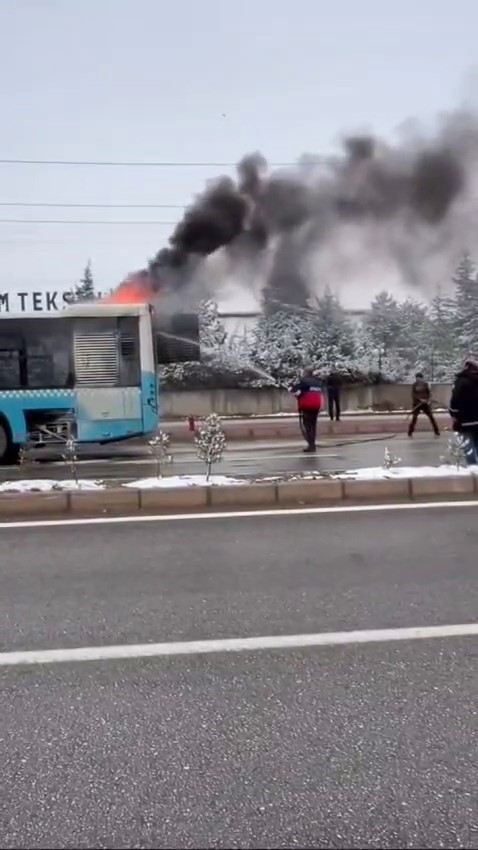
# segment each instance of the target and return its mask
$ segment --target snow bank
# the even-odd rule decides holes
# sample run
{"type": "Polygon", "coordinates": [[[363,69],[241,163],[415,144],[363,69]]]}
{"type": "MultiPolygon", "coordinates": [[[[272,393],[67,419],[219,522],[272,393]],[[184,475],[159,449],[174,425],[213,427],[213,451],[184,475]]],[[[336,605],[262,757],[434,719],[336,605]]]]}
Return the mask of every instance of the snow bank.
{"type": "Polygon", "coordinates": [[[240,485],[247,482],[223,475],[211,475],[208,482],[206,479],[206,475],[183,475],[169,476],[162,478],[155,477],[142,479],[128,483],[123,486],[136,489],[179,488],[205,486],[219,486],[240,485]]]}
{"type": "Polygon", "coordinates": [[[360,468],[332,475],[333,479],[376,480],[430,477],[444,477],[478,475],[478,466],[472,466],[464,468],[459,468],[449,465],[442,465],[437,467],[429,466],[407,467],[395,467],[388,469],[381,467],[360,468]]]}
{"type": "Polygon", "coordinates": [[[84,479],[77,482],[73,480],[28,479],[24,480],[8,481],[0,483],[0,493],[11,492],[23,493],[36,492],[68,491],[87,490],[102,490],[105,486],[102,482],[84,479]]]}

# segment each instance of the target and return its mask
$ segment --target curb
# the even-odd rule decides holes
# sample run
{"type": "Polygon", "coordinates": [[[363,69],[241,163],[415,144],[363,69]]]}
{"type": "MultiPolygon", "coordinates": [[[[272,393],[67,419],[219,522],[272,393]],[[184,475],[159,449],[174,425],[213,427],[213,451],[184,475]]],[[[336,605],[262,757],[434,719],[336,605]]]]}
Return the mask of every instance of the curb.
{"type": "Polygon", "coordinates": [[[362,503],[418,502],[457,498],[474,500],[478,495],[478,476],[451,476],[442,478],[433,477],[371,481],[328,479],[258,483],[220,487],[198,487],[149,490],[136,490],[121,488],[99,491],[10,494],[0,494],[0,522],[33,517],[43,519],[66,517],[70,518],[131,515],[135,513],[161,514],[237,508],[250,509],[310,506],[332,506],[362,503]]]}
{"type": "MultiPolygon", "coordinates": [[[[389,420],[372,421],[374,420],[361,421],[359,416],[347,418],[338,423],[332,423],[327,419],[319,418],[318,427],[319,440],[324,437],[373,436],[401,433],[406,437],[407,427],[407,420],[405,412],[403,417],[391,416],[389,420]]],[[[300,438],[299,424],[297,417],[276,422],[266,422],[262,424],[246,423],[236,424],[232,422],[222,421],[222,426],[228,441],[252,441],[300,438]]],[[[187,425],[169,424],[164,421],[164,428],[171,436],[175,443],[184,444],[192,443],[194,439],[194,433],[187,430],[187,425]]],[[[448,414],[438,414],[435,418],[442,429],[451,424],[448,414]]],[[[416,433],[431,431],[429,422],[419,418],[416,429],[416,433]]]]}

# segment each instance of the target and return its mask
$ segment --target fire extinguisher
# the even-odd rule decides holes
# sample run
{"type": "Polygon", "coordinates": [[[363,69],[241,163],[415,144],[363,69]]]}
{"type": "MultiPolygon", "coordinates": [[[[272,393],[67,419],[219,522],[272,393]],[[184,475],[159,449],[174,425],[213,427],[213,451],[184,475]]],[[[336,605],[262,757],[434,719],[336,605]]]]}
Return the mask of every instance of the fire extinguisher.
{"type": "Polygon", "coordinates": [[[189,431],[195,433],[196,429],[195,418],[193,415],[189,415],[188,418],[188,423],[189,431]]]}

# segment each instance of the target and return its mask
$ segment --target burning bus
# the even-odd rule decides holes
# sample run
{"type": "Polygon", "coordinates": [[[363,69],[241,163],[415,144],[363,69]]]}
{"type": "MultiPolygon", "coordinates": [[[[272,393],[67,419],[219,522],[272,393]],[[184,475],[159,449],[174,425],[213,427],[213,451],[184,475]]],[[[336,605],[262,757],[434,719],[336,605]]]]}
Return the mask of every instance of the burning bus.
{"type": "Polygon", "coordinates": [[[149,303],[129,292],[137,303],[122,303],[121,287],[111,301],[76,304],[57,314],[10,316],[0,316],[0,464],[15,463],[23,446],[62,443],[71,435],[80,443],[107,443],[144,435],[156,430],[159,418],[159,388],[158,365],[200,360],[198,316],[193,314],[157,314],[149,303]]]}

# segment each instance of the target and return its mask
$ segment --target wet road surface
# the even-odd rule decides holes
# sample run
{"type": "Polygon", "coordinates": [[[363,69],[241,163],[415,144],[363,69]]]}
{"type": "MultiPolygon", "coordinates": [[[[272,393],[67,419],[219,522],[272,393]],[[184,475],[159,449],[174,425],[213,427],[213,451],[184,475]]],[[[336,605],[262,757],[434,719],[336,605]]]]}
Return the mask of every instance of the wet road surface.
{"type": "MultiPolygon", "coordinates": [[[[412,441],[402,436],[360,437],[322,440],[315,456],[303,455],[301,441],[262,443],[231,443],[227,449],[222,462],[214,467],[216,473],[257,478],[315,471],[331,473],[361,467],[382,466],[386,446],[408,466],[439,465],[441,457],[447,452],[447,438],[445,434],[438,440],[426,434],[416,434],[412,441]]],[[[155,464],[147,445],[132,445],[125,443],[112,446],[83,447],[78,449],[80,477],[88,478],[132,480],[155,475],[155,464]]],[[[58,452],[44,449],[32,453],[35,462],[13,467],[0,467],[0,481],[27,478],[70,478],[71,474],[58,452]]],[[[192,447],[180,446],[173,448],[173,462],[164,467],[164,474],[197,474],[203,470],[203,464],[196,456],[192,447]]]]}

